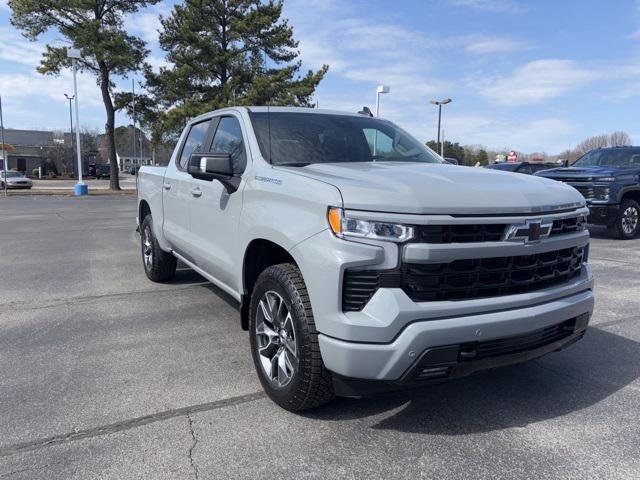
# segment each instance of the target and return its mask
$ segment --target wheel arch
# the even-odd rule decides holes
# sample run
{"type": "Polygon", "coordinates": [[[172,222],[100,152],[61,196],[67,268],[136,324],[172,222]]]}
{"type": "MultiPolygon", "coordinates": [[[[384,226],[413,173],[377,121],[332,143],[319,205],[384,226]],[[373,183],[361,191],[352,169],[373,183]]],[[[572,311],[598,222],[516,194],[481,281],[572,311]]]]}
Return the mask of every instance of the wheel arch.
{"type": "Polygon", "coordinates": [[[630,199],[635,200],[639,205],[640,203],[640,189],[635,188],[637,189],[633,189],[625,191],[622,196],[621,201],[621,202],[625,200],[630,199]]]}
{"type": "Polygon", "coordinates": [[[147,201],[143,199],[139,202],[138,211],[138,219],[139,225],[142,225],[142,223],[146,216],[151,215],[151,209],[147,201]]]}
{"type": "Polygon", "coordinates": [[[247,245],[243,259],[242,270],[242,282],[241,317],[241,326],[243,330],[248,330],[250,297],[256,282],[259,276],[264,270],[270,266],[282,263],[289,263],[298,264],[292,255],[283,247],[277,243],[264,238],[255,238],[247,245]]]}

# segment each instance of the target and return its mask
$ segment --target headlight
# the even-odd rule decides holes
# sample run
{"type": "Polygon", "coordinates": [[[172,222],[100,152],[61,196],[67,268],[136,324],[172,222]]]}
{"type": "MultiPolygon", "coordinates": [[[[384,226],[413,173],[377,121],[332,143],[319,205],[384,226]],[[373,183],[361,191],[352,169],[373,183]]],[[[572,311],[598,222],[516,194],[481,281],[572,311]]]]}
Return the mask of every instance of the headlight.
{"type": "Polygon", "coordinates": [[[404,242],[412,238],[414,232],[412,227],[404,225],[398,224],[352,218],[348,217],[341,208],[329,207],[327,216],[329,224],[334,234],[341,238],[353,237],[396,242],[404,242]]]}
{"type": "Polygon", "coordinates": [[[593,181],[600,182],[614,182],[616,181],[616,177],[598,177],[593,179],[595,180],[593,181]]]}
{"type": "Polygon", "coordinates": [[[610,188],[608,186],[596,185],[594,188],[594,193],[593,200],[604,201],[608,201],[609,199],[610,188]]]}

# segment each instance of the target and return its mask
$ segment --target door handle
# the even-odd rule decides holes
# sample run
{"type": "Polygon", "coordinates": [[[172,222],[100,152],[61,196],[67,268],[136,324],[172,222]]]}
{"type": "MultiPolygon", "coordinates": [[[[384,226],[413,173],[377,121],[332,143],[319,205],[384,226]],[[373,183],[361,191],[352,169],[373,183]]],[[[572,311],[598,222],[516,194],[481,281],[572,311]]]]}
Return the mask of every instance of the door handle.
{"type": "Polygon", "coordinates": [[[199,187],[198,189],[197,187],[192,189],[191,188],[191,192],[192,196],[196,197],[200,197],[202,194],[202,192],[199,187]]]}
{"type": "Polygon", "coordinates": [[[163,185],[163,189],[168,191],[169,190],[171,189],[171,184],[167,183],[164,183],[163,185]]]}

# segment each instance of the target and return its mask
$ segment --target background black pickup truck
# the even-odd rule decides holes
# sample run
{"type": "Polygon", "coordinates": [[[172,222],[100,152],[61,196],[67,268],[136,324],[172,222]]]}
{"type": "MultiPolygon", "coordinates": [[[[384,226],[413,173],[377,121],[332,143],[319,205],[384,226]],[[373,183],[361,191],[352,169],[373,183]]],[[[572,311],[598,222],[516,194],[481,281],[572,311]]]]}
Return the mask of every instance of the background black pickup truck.
{"type": "Polygon", "coordinates": [[[640,230],[640,147],[612,147],[592,150],[581,157],[571,167],[550,169],[535,174],[536,175],[564,182],[576,188],[586,199],[590,210],[588,222],[594,224],[605,225],[613,236],[622,239],[633,239],[640,230]]]}

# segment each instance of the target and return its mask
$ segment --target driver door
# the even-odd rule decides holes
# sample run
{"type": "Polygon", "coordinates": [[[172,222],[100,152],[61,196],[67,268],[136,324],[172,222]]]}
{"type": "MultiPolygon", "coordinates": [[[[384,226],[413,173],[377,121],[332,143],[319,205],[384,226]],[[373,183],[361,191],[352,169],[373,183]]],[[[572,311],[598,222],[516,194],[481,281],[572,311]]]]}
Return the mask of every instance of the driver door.
{"type": "MultiPolygon", "coordinates": [[[[240,184],[238,190],[230,194],[222,183],[216,180],[211,181],[192,178],[192,189],[193,199],[190,210],[191,220],[191,231],[194,242],[194,255],[198,266],[237,293],[241,287],[237,283],[237,271],[240,267],[237,263],[237,257],[234,253],[238,246],[237,232],[242,204],[242,192],[244,185],[244,178],[240,184]]],[[[219,117],[214,117],[214,126],[215,130],[209,149],[210,153],[229,153],[232,160],[235,174],[241,174],[246,168],[248,154],[245,129],[241,118],[232,114],[226,114],[219,117]]]]}

